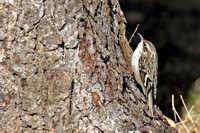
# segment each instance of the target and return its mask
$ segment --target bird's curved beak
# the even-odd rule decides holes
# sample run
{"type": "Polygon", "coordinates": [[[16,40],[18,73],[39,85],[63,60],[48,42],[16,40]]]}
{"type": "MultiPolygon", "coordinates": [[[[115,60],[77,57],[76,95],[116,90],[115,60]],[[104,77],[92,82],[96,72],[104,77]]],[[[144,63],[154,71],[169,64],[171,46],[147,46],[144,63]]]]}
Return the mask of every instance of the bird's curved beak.
{"type": "Polygon", "coordinates": [[[144,39],[140,33],[138,33],[138,34],[141,39],[141,40],[145,40],[144,39]]]}

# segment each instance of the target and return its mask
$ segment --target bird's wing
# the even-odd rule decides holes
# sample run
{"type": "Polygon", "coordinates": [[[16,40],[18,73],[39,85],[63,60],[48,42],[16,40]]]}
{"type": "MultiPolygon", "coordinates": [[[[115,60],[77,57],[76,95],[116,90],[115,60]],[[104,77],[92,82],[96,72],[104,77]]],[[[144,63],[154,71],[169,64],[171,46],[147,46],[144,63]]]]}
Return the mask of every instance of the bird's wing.
{"type": "Polygon", "coordinates": [[[154,57],[158,55],[151,54],[147,52],[144,52],[140,57],[139,61],[138,65],[139,64],[140,75],[142,84],[141,86],[142,86],[144,94],[147,96],[147,95],[152,88],[154,92],[154,99],[156,98],[157,88],[157,58],[154,57]]]}

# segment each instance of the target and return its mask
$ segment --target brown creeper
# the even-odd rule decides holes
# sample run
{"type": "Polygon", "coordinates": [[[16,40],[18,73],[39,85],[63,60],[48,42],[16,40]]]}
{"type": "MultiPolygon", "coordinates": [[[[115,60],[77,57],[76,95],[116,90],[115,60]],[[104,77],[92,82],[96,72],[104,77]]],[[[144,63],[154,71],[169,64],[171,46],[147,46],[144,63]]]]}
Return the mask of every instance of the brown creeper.
{"type": "Polygon", "coordinates": [[[153,116],[153,100],[152,93],[154,93],[154,99],[156,99],[157,87],[157,77],[158,59],[156,50],[154,46],[150,41],[146,40],[144,40],[142,36],[138,33],[141,39],[141,41],[138,45],[136,49],[133,53],[132,57],[131,66],[134,73],[135,78],[142,88],[144,94],[147,99],[148,108],[152,116],[153,116]]]}

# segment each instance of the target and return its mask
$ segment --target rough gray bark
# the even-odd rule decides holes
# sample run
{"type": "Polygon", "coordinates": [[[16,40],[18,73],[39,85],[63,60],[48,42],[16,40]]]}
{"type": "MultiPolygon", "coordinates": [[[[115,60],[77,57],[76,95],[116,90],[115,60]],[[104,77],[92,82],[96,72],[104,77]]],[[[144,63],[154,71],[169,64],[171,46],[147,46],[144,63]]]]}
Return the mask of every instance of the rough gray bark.
{"type": "Polygon", "coordinates": [[[176,130],[169,127],[160,110],[156,107],[156,115],[154,119],[150,117],[145,106],[143,94],[135,86],[130,67],[130,56],[132,51],[127,42],[125,35],[125,20],[119,4],[117,0],[102,0],[86,1],[76,0],[44,1],[40,0],[34,1],[29,1],[17,0],[0,3],[0,115],[0,130],[3,132],[100,132],[126,132],[130,131],[155,132],[171,132],[176,130]]]}

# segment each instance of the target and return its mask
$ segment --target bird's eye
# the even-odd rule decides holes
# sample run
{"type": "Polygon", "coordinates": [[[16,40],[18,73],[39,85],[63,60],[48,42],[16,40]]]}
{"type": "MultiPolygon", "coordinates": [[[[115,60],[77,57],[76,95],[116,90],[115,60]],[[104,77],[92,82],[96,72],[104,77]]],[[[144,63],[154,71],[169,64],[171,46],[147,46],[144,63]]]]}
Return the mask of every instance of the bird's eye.
{"type": "Polygon", "coordinates": [[[149,50],[147,48],[147,43],[145,41],[143,44],[143,50],[145,51],[149,50]]]}

